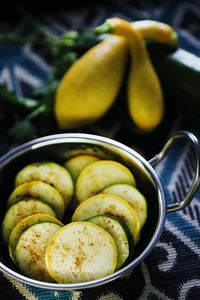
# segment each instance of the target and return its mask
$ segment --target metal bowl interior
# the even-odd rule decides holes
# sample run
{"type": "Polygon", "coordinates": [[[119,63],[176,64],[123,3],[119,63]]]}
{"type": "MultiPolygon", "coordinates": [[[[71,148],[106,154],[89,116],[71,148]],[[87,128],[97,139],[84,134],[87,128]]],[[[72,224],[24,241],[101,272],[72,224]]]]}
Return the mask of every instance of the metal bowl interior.
{"type": "MultiPolygon", "coordinates": [[[[147,200],[148,210],[148,218],[142,230],[140,240],[134,250],[133,256],[122,269],[108,276],[94,281],[71,284],[60,284],[43,282],[28,278],[21,273],[14,264],[9,256],[8,250],[1,238],[0,241],[0,270],[5,273],[25,283],[44,288],[59,290],[74,290],[93,287],[104,284],[117,278],[132,270],[137,265],[149,254],[158,240],[163,229],[166,214],[165,199],[163,189],[159,179],[153,168],[150,165],[141,155],[120,143],[107,138],[93,135],[83,134],[59,134],[37,139],[24,144],[9,152],[0,159],[0,191],[1,195],[0,208],[0,220],[2,220],[6,210],[6,202],[14,186],[14,182],[15,176],[20,169],[29,163],[41,161],[53,161],[62,164],[69,157],[78,153],[94,153],[104,158],[117,160],[127,166],[133,173],[136,179],[138,189],[143,193],[147,200]]],[[[69,216],[72,212],[69,210],[65,213],[69,216]]]]}

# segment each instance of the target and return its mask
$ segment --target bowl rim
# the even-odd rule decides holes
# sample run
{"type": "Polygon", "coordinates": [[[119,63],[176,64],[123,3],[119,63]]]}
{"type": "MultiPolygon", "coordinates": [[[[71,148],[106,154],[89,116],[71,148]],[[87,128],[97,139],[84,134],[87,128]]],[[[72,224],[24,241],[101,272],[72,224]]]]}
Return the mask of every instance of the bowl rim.
{"type": "Polygon", "coordinates": [[[0,170],[13,159],[14,159],[28,152],[48,145],[57,144],[77,142],[85,143],[85,142],[110,145],[113,146],[119,150],[126,153],[135,158],[143,165],[150,175],[155,185],[156,192],[158,196],[159,210],[158,223],[149,243],[143,252],[132,261],[119,270],[107,276],[94,280],[77,283],[64,283],[66,284],[44,282],[27,277],[11,269],[1,262],[0,263],[0,271],[13,278],[29,285],[41,288],[56,290],[77,290],[96,287],[112,281],[128,273],[147,257],[158,241],[162,233],[165,224],[166,214],[166,207],[165,194],[160,180],[156,172],[150,164],[141,154],[127,146],[119,142],[109,138],[98,135],[81,133],[63,133],[57,134],[49,135],[31,140],[12,149],[5,154],[0,159],[0,170]]]}

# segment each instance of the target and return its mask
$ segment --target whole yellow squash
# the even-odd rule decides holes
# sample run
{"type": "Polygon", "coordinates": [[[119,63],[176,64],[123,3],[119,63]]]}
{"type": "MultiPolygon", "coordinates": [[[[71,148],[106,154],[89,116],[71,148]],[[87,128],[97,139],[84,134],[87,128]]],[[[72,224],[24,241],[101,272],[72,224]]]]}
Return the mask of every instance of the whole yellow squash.
{"type": "Polygon", "coordinates": [[[77,60],[65,74],[60,83],[57,90],[55,104],[55,113],[58,124],[61,129],[68,129],[91,123],[103,116],[109,109],[115,100],[121,85],[125,70],[127,55],[126,39],[116,36],[110,36],[110,37],[97,45],[93,47],[77,60]]]}
{"type": "Polygon", "coordinates": [[[155,129],[160,123],[163,117],[164,111],[164,103],[161,85],[150,59],[142,36],[129,22],[119,18],[112,18],[107,20],[104,24],[99,27],[101,31],[101,26],[104,28],[109,28],[112,33],[126,38],[130,54],[131,60],[127,89],[128,103],[128,108],[130,116],[137,127],[144,132],[149,132],[155,129]]]}

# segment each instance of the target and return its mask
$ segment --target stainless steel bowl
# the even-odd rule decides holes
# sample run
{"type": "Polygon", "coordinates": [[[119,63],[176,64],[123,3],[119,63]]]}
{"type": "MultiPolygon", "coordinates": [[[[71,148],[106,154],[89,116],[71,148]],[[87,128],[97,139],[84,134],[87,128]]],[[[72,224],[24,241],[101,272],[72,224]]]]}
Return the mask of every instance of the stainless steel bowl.
{"type": "Polygon", "coordinates": [[[133,258],[129,263],[119,270],[108,276],[96,280],[85,282],[70,284],[62,284],[43,282],[29,278],[21,274],[10,258],[7,248],[0,238],[0,271],[24,283],[43,288],[57,290],[75,290],[89,288],[104,284],[114,280],[128,273],[140,263],[151,251],[159,239],[165,223],[166,213],[178,210],[182,208],[190,202],[199,185],[199,144],[197,139],[192,133],[185,131],[181,131],[174,135],[167,143],[159,154],[158,154],[149,161],[145,160],[139,153],[124,145],[111,139],[99,136],[86,134],[58,134],[39,138],[24,144],[10,151],[0,159],[0,186],[1,196],[0,207],[1,221],[5,213],[6,207],[6,202],[12,189],[16,173],[23,167],[29,163],[44,160],[51,160],[62,164],[70,155],[87,151],[98,153],[104,157],[117,160],[128,166],[129,169],[133,171],[139,190],[145,195],[148,205],[148,219],[142,231],[140,240],[135,249],[133,258]],[[164,189],[158,176],[153,167],[162,160],[174,142],[179,139],[186,139],[193,145],[196,164],[196,173],[190,188],[184,198],[179,202],[171,205],[167,205],[164,189]]]}

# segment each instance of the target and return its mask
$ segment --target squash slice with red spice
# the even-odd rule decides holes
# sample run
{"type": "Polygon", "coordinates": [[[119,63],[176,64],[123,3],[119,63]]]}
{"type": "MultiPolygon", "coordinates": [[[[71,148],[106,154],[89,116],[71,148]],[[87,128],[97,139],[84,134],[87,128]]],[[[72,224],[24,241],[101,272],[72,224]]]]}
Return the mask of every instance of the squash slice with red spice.
{"type": "Polygon", "coordinates": [[[112,236],[116,245],[117,251],[117,262],[116,269],[119,269],[125,263],[129,256],[129,241],[128,237],[129,235],[127,231],[124,223],[119,221],[119,219],[112,217],[103,215],[99,215],[91,218],[87,220],[87,221],[102,227],[104,229],[112,236]]]}
{"type": "Polygon", "coordinates": [[[133,239],[135,243],[139,240],[140,230],[140,222],[138,216],[133,208],[123,199],[118,196],[110,194],[99,194],[89,198],[81,203],[76,209],[72,217],[72,222],[77,221],[83,221],[95,216],[100,215],[114,216],[122,220],[126,224],[130,231],[132,235],[133,239]]]}
{"type": "Polygon", "coordinates": [[[38,200],[45,203],[51,207],[55,212],[57,217],[62,220],[64,213],[65,207],[63,198],[59,192],[52,186],[51,185],[41,181],[28,181],[16,187],[14,190],[11,194],[8,200],[7,205],[9,207],[23,199],[23,200],[31,198],[38,200]]]}
{"type": "Polygon", "coordinates": [[[61,225],[55,223],[49,222],[42,222],[44,223],[39,223],[32,226],[30,228],[23,232],[19,239],[15,250],[15,254],[17,265],[23,274],[31,278],[48,282],[54,282],[54,281],[49,274],[46,267],[45,260],[45,252],[50,238],[57,230],[61,228],[61,225]]]}
{"type": "Polygon", "coordinates": [[[32,226],[39,223],[47,222],[51,222],[63,226],[63,225],[59,220],[52,216],[47,214],[41,213],[37,213],[32,215],[31,215],[23,219],[18,223],[17,224],[12,231],[9,240],[9,253],[13,261],[16,263],[15,254],[16,245],[17,245],[19,239],[23,232],[32,226]]]}
{"type": "Polygon", "coordinates": [[[135,185],[135,180],[134,176],[128,168],[124,165],[116,161],[110,160],[101,160],[91,164],[83,169],[78,178],[76,183],[75,190],[75,196],[79,203],[94,195],[98,193],[103,189],[108,186],[112,184],[121,183],[125,183],[135,185]]]}
{"type": "Polygon", "coordinates": [[[109,233],[99,226],[88,222],[74,222],[63,227],[54,234],[49,241],[46,251],[46,263],[47,269],[52,278],[59,283],[71,283],[82,282],[99,279],[100,278],[112,274],[116,268],[117,256],[117,252],[114,240],[109,233]]]}
{"type": "Polygon", "coordinates": [[[7,211],[4,216],[4,218],[2,224],[2,235],[4,240],[7,244],[9,243],[9,239],[12,231],[17,224],[19,222],[24,218],[31,215],[38,213],[43,213],[56,217],[55,213],[50,206],[43,202],[33,199],[29,199],[27,200],[22,200],[17,203],[12,205],[7,211]]]}

